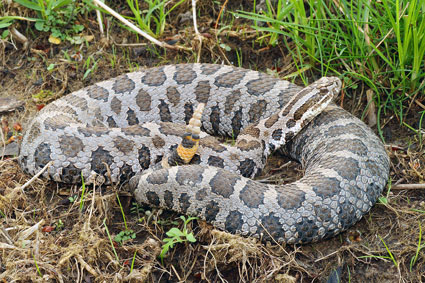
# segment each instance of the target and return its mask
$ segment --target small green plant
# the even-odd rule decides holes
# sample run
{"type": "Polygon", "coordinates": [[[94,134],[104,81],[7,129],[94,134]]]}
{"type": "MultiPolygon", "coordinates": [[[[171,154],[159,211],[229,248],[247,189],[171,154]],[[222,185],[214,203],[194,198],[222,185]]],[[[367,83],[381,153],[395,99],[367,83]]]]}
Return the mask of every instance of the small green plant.
{"type": "Polygon", "coordinates": [[[32,96],[35,100],[39,102],[44,101],[50,100],[53,97],[54,93],[50,90],[41,90],[36,94],[32,95],[32,96]]]}
{"type": "Polygon", "coordinates": [[[86,188],[84,179],[83,174],[83,172],[81,172],[82,189],[81,197],[80,202],[80,211],[84,210],[83,209],[84,203],[85,192],[86,188]]]}
{"type": "Polygon", "coordinates": [[[181,230],[175,227],[171,228],[166,234],[169,238],[164,238],[164,240],[162,240],[166,243],[162,245],[162,250],[160,254],[160,258],[163,265],[163,260],[164,256],[169,250],[169,249],[173,248],[174,244],[178,243],[189,242],[193,243],[197,241],[196,240],[192,232],[188,233],[187,224],[193,220],[197,219],[197,217],[188,217],[187,220],[184,216],[180,216],[180,219],[183,220],[183,230],[181,230]]]}
{"type": "Polygon", "coordinates": [[[16,0],[14,1],[27,8],[37,11],[39,18],[36,20],[35,27],[38,31],[50,32],[52,39],[59,39],[56,43],[60,43],[60,40],[64,40],[70,41],[72,43],[81,43],[83,39],[77,35],[83,31],[84,27],[77,22],[77,15],[83,12],[84,8],[77,5],[76,1],[72,0],[16,0]]]}
{"type": "Polygon", "coordinates": [[[94,73],[97,68],[97,66],[98,60],[96,60],[92,57],[94,56],[89,56],[85,62],[84,63],[84,67],[86,70],[83,76],[83,80],[87,78],[88,77],[90,73],[94,73]]]}
{"type": "Polygon", "coordinates": [[[125,242],[132,239],[135,239],[136,235],[136,234],[133,230],[129,229],[128,228],[124,211],[118,195],[117,193],[116,196],[120,209],[123,218],[125,229],[126,230],[122,231],[114,237],[114,241],[120,244],[121,245],[125,242]]]}
{"type": "Polygon", "coordinates": [[[425,244],[421,244],[422,233],[421,226],[421,222],[419,222],[419,237],[416,251],[415,256],[411,258],[410,265],[410,272],[412,272],[412,269],[414,265],[415,265],[417,260],[419,256],[420,251],[424,248],[425,248],[425,244]]]}
{"type": "Polygon", "coordinates": [[[56,223],[55,226],[55,230],[58,231],[63,230],[64,226],[64,224],[60,218],[56,223]]]}
{"type": "Polygon", "coordinates": [[[154,36],[160,36],[164,32],[166,23],[166,18],[168,14],[186,0],[180,0],[169,9],[167,11],[166,6],[169,1],[161,0],[148,0],[142,1],[149,6],[145,9],[141,11],[138,0],[127,0],[127,4],[133,13],[134,17],[126,17],[129,19],[136,21],[140,28],[145,31],[154,36]]]}
{"type": "Polygon", "coordinates": [[[120,232],[114,237],[114,241],[120,244],[121,245],[123,245],[123,243],[129,240],[134,239],[136,238],[136,234],[134,231],[130,229],[131,230],[125,230],[120,232]]]}
{"type": "Polygon", "coordinates": [[[41,272],[37,263],[37,261],[34,254],[32,253],[33,258],[36,268],[37,272],[40,277],[44,277],[43,276],[41,272]]]}
{"type": "Polygon", "coordinates": [[[76,195],[68,197],[68,200],[72,203],[73,203],[77,200],[78,196],[76,195]]]}

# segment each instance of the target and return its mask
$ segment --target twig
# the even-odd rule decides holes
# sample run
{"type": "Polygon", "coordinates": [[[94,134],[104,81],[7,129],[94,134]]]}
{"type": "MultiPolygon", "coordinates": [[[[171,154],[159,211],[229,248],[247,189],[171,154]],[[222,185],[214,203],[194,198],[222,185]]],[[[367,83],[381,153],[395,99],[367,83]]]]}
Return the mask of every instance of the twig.
{"type": "Polygon", "coordinates": [[[391,187],[392,190],[408,190],[421,189],[425,189],[425,183],[419,183],[415,184],[398,184],[391,187]]]}
{"type": "Polygon", "coordinates": [[[15,28],[13,26],[10,30],[11,33],[14,38],[18,41],[23,44],[23,49],[26,50],[27,50],[29,45],[27,37],[26,37],[15,28]]]}
{"type": "Polygon", "coordinates": [[[36,174],[28,181],[20,188],[23,190],[33,182],[50,167],[53,163],[53,161],[48,162],[37,174],[36,174]]]}
{"type": "Polygon", "coordinates": [[[0,139],[2,142],[2,149],[3,147],[2,153],[0,159],[0,161],[3,161],[6,148],[6,143],[5,138],[2,127],[0,125],[0,139]]]}
{"type": "Polygon", "coordinates": [[[373,99],[373,90],[369,89],[367,90],[366,91],[366,95],[368,104],[367,115],[368,119],[368,123],[369,127],[372,127],[376,125],[377,124],[376,109],[375,103],[373,99]]]}
{"type": "MultiPolygon", "coordinates": [[[[96,14],[99,27],[99,31],[100,31],[102,37],[104,37],[104,32],[102,20],[102,16],[100,10],[96,9],[96,14]]],[[[96,3],[95,5],[97,5],[96,3]]]]}
{"type": "Polygon", "coordinates": [[[197,58],[197,63],[201,62],[200,61],[200,56],[202,48],[202,37],[197,27],[196,9],[196,0],[192,0],[192,13],[194,30],[197,37],[199,41],[198,53],[197,58]]]}
{"type": "Polygon", "coordinates": [[[217,29],[219,20],[222,14],[222,13],[228,2],[228,0],[226,0],[223,4],[221,8],[215,24],[215,29],[217,29]]]}
{"type": "Polygon", "coordinates": [[[93,0],[93,2],[108,12],[113,16],[139,34],[158,46],[175,50],[185,50],[190,51],[193,49],[176,45],[175,46],[167,44],[168,43],[161,42],[156,39],[140,29],[134,25],[134,24],[127,20],[118,13],[113,10],[108,6],[102,2],[98,0],[93,0]]]}

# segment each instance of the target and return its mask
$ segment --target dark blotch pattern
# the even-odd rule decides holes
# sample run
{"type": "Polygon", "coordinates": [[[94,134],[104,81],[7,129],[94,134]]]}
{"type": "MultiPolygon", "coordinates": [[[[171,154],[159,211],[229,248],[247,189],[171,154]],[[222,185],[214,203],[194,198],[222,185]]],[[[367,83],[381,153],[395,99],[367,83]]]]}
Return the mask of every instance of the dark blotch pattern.
{"type": "Polygon", "coordinates": [[[305,193],[302,191],[296,186],[292,184],[287,184],[289,185],[285,185],[285,187],[284,192],[280,193],[277,196],[278,205],[284,209],[291,209],[295,207],[299,207],[301,206],[303,201],[305,201],[305,193]]]}
{"type": "Polygon", "coordinates": [[[173,105],[173,106],[177,106],[180,101],[180,98],[181,96],[179,92],[176,87],[172,86],[170,87],[168,87],[167,90],[166,95],[168,99],[173,105]]]}
{"type": "Polygon", "coordinates": [[[282,137],[282,129],[278,129],[274,130],[272,134],[272,138],[277,141],[280,141],[282,137]]]}
{"type": "Polygon", "coordinates": [[[287,128],[291,128],[295,126],[296,125],[296,121],[292,119],[291,119],[289,120],[288,120],[286,124],[287,128]]]}
{"type": "Polygon", "coordinates": [[[64,96],[62,99],[64,100],[73,106],[74,106],[81,109],[86,109],[87,107],[87,102],[85,99],[73,94],[71,94],[64,96]]]}
{"type": "Polygon", "coordinates": [[[185,117],[184,119],[186,124],[188,124],[193,115],[194,112],[193,105],[191,102],[187,102],[186,104],[185,102],[184,109],[184,113],[185,117]]]}
{"type": "Polygon", "coordinates": [[[101,101],[107,102],[108,101],[109,93],[106,89],[97,85],[93,85],[86,88],[87,93],[90,98],[98,100],[103,100],[101,101]]]}
{"type": "Polygon", "coordinates": [[[191,203],[190,202],[190,196],[186,193],[182,193],[179,198],[179,200],[180,208],[182,213],[186,213],[187,209],[189,208],[191,203]]]}
{"type": "Polygon", "coordinates": [[[111,107],[112,111],[118,115],[119,113],[120,115],[122,104],[121,100],[120,100],[116,97],[114,96],[111,101],[111,107]]]}
{"type": "Polygon", "coordinates": [[[171,191],[167,190],[165,190],[164,193],[164,201],[167,207],[172,208],[173,208],[173,195],[171,191]]]}
{"type": "Polygon", "coordinates": [[[174,74],[173,79],[179,84],[183,84],[183,85],[187,84],[191,84],[193,81],[197,76],[196,72],[192,69],[191,70],[190,65],[177,65],[176,67],[176,71],[174,74]]]}
{"type": "Polygon", "coordinates": [[[264,203],[264,186],[259,183],[250,180],[246,182],[246,186],[241,190],[240,195],[241,200],[249,207],[252,208],[258,208],[258,206],[264,203]]]}
{"type": "Polygon", "coordinates": [[[143,136],[147,137],[150,136],[150,131],[149,129],[139,125],[136,125],[127,127],[121,129],[122,132],[128,135],[137,136],[143,136]]]}
{"type": "Polygon", "coordinates": [[[108,116],[107,120],[105,121],[107,122],[109,127],[112,128],[117,128],[118,126],[113,117],[112,116],[108,116]]]}
{"type": "Polygon", "coordinates": [[[81,169],[77,168],[72,164],[71,164],[66,167],[62,168],[61,180],[65,183],[81,183],[81,169]]]}
{"type": "Polygon", "coordinates": [[[176,180],[178,184],[182,186],[190,184],[192,186],[193,184],[197,184],[202,182],[202,178],[203,170],[193,170],[188,166],[183,166],[178,169],[176,176],[176,180]]]}
{"type": "Polygon", "coordinates": [[[261,118],[265,111],[267,107],[267,102],[264,100],[260,100],[252,104],[248,113],[249,115],[249,122],[252,123],[257,122],[261,118]]]}
{"type": "Polygon", "coordinates": [[[168,171],[166,170],[157,170],[159,171],[154,171],[148,175],[147,180],[150,184],[158,185],[165,184],[168,180],[168,171]]]}
{"type": "Polygon", "coordinates": [[[154,192],[148,191],[150,192],[146,192],[146,197],[149,203],[155,206],[159,206],[160,202],[158,195],[154,192]]]}
{"type": "Polygon", "coordinates": [[[165,142],[160,136],[156,135],[152,138],[152,141],[153,145],[157,148],[162,148],[165,144],[165,142]]]}
{"type": "Polygon", "coordinates": [[[240,90],[233,90],[231,94],[226,97],[226,100],[224,112],[227,114],[233,113],[232,112],[232,111],[236,102],[240,99],[241,95],[241,94],[240,90]]]}
{"type": "Polygon", "coordinates": [[[213,129],[215,133],[219,133],[220,125],[220,110],[218,106],[215,106],[211,108],[210,121],[213,129]]]}
{"type": "Polygon", "coordinates": [[[143,169],[147,169],[149,168],[151,159],[150,150],[149,148],[143,145],[138,151],[139,163],[142,168],[143,169]]]}
{"type": "Polygon", "coordinates": [[[270,128],[279,120],[279,116],[278,113],[276,113],[274,114],[268,118],[264,124],[264,125],[266,128],[270,128]]]}
{"type": "Polygon", "coordinates": [[[210,91],[211,87],[209,81],[200,81],[195,88],[196,100],[200,103],[207,103],[210,95],[210,91]]]}
{"type": "Polygon", "coordinates": [[[69,126],[69,124],[73,123],[77,122],[76,121],[68,116],[60,114],[46,119],[45,118],[44,125],[45,129],[50,130],[64,129],[64,128],[69,126]]]}
{"type": "Polygon", "coordinates": [[[90,137],[94,135],[98,137],[102,136],[103,135],[108,135],[110,131],[110,129],[102,126],[95,126],[91,127],[78,127],[78,132],[82,134],[86,137],[90,137]]]}
{"type": "Polygon", "coordinates": [[[259,231],[265,231],[262,233],[265,239],[270,240],[271,238],[276,239],[283,238],[284,236],[284,230],[278,228],[282,226],[279,221],[279,218],[273,215],[274,214],[270,214],[262,217],[261,222],[262,226],[259,227],[259,231]]]}
{"type": "Polygon", "coordinates": [[[134,111],[130,109],[127,112],[127,121],[129,125],[129,126],[138,125],[139,123],[139,121],[134,111]]]}
{"type": "Polygon", "coordinates": [[[150,111],[151,109],[151,104],[152,100],[150,94],[146,91],[144,89],[140,89],[138,92],[138,93],[135,98],[136,99],[136,103],[140,111],[150,111]]]}
{"type": "Polygon", "coordinates": [[[135,84],[133,80],[129,79],[127,75],[123,75],[118,77],[117,77],[113,84],[112,88],[116,93],[120,94],[128,92],[130,92],[135,89],[135,84]]]}
{"type": "Polygon", "coordinates": [[[227,73],[222,74],[216,77],[214,84],[218,87],[232,88],[239,84],[246,74],[246,71],[238,69],[234,69],[234,70],[227,73]]]}
{"type": "Polygon", "coordinates": [[[69,135],[63,135],[59,137],[59,144],[63,154],[70,157],[74,157],[77,156],[79,152],[84,151],[84,145],[82,141],[77,137],[69,135]]]}
{"type": "Polygon", "coordinates": [[[215,156],[210,156],[208,159],[208,165],[216,167],[224,168],[224,160],[222,158],[215,156]]]}
{"type": "Polygon", "coordinates": [[[141,78],[141,82],[147,85],[152,86],[158,86],[163,85],[163,84],[166,80],[166,76],[163,70],[163,67],[158,67],[156,68],[152,68],[145,72],[145,75],[141,78]]]}
{"type": "Polygon", "coordinates": [[[50,145],[47,143],[41,143],[35,150],[34,156],[35,166],[40,169],[41,169],[47,165],[47,163],[51,161],[50,154],[51,154],[50,145]]]}
{"type": "Polygon", "coordinates": [[[231,233],[236,233],[242,230],[243,221],[242,219],[242,215],[240,212],[236,211],[231,211],[227,217],[226,216],[225,226],[225,230],[230,232],[231,233]]]}
{"type": "Polygon", "coordinates": [[[272,89],[278,80],[268,75],[260,73],[259,78],[251,81],[246,84],[248,85],[246,85],[248,93],[255,96],[259,96],[264,94],[272,89]]]}
{"type": "Polygon", "coordinates": [[[255,174],[256,166],[255,162],[250,159],[246,159],[240,162],[238,169],[241,173],[241,175],[248,178],[253,176],[255,174]]]}
{"type": "Polygon", "coordinates": [[[210,181],[211,190],[215,193],[224,197],[227,198],[233,193],[233,190],[234,186],[239,178],[239,176],[229,172],[222,169],[221,168],[216,174],[210,181]]]}
{"type": "Polygon", "coordinates": [[[113,158],[110,154],[109,151],[103,149],[103,147],[99,147],[98,149],[92,152],[91,159],[91,170],[92,170],[101,175],[107,176],[106,175],[107,171],[107,167],[105,166],[110,166],[113,162],[113,158]]]}
{"type": "Polygon", "coordinates": [[[210,222],[215,220],[218,213],[219,213],[220,209],[217,202],[212,200],[206,205],[205,212],[205,220],[210,222]]]}
{"type": "Polygon", "coordinates": [[[203,64],[201,67],[201,73],[205,75],[211,75],[218,71],[221,67],[220,65],[216,64],[203,64]]]}
{"type": "Polygon", "coordinates": [[[114,138],[114,145],[117,149],[125,154],[125,155],[130,153],[133,149],[135,145],[136,144],[132,141],[122,137],[118,136],[114,138]]]}
{"type": "Polygon", "coordinates": [[[167,103],[164,100],[160,100],[160,103],[158,107],[159,109],[160,118],[162,122],[171,122],[172,120],[171,114],[167,103]]]}
{"type": "MultiPolygon", "coordinates": [[[[242,111],[242,107],[238,109],[240,110],[235,111],[234,115],[232,118],[232,125],[233,135],[237,136],[237,134],[238,136],[242,127],[242,119],[243,115],[242,111]]],[[[229,134],[231,134],[230,132],[229,134]]]]}

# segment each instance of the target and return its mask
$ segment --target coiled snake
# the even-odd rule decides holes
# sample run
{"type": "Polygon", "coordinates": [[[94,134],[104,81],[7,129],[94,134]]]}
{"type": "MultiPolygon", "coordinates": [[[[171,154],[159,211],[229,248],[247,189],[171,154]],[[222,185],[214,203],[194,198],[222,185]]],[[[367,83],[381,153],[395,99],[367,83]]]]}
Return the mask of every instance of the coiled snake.
{"type": "Polygon", "coordinates": [[[341,108],[331,104],[310,123],[304,114],[311,110],[318,114],[312,103],[318,98],[308,98],[309,103],[299,102],[311,92],[339,92],[340,82],[336,78],[324,78],[306,89],[259,72],[228,66],[209,64],[182,64],[158,67],[126,74],[88,87],[70,94],[49,104],[31,122],[22,142],[19,161],[24,170],[34,175],[50,161],[54,163],[43,175],[59,182],[75,183],[81,181],[81,172],[86,179],[92,171],[105,176],[107,182],[124,182],[129,180],[138,201],[202,217],[215,226],[228,232],[291,243],[304,243],[319,240],[336,234],[351,226],[370,210],[385,186],[389,172],[389,160],[382,143],[365,124],[341,108]],[[149,170],[181,141],[185,123],[190,120],[198,103],[207,104],[202,119],[202,128],[210,134],[232,136],[242,133],[233,149],[219,143],[212,137],[202,134],[198,156],[192,161],[195,165],[149,170]],[[263,168],[268,152],[282,148],[292,157],[300,162],[305,170],[305,176],[293,183],[281,186],[260,183],[247,178],[255,175],[263,168]]]}

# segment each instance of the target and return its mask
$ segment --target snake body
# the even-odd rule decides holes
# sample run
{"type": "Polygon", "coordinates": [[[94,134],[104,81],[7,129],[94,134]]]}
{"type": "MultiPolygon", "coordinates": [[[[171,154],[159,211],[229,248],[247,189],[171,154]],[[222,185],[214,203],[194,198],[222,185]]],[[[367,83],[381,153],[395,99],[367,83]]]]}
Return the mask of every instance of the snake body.
{"type": "MultiPolygon", "coordinates": [[[[315,241],[337,234],[351,226],[370,210],[385,186],[389,172],[389,160],[382,143],[365,124],[343,109],[332,104],[307,125],[301,119],[302,129],[298,134],[291,130],[304,111],[302,103],[289,102],[293,96],[302,97],[304,89],[293,84],[259,72],[228,66],[209,64],[182,64],[164,66],[126,74],[88,87],[68,95],[49,104],[31,122],[23,138],[19,161],[25,171],[35,174],[49,162],[54,161],[43,176],[60,182],[75,183],[81,181],[81,173],[86,180],[93,171],[106,177],[106,182],[125,182],[131,178],[130,184],[138,201],[175,210],[185,214],[196,215],[229,232],[289,243],[303,243],[315,241]],[[207,104],[202,120],[202,128],[210,134],[232,136],[242,132],[244,141],[231,150],[215,141],[212,137],[202,133],[198,159],[191,165],[152,170],[154,165],[159,163],[165,154],[180,142],[184,127],[191,117],[198,102],[207,104]],[[293,183],[281,186],[265,184],[249,179],[261,170],[267,157],[256,152],[269,152],[282,146],[277,141],[287,141],[283,148],[292,157],[300,162],[305,170],[304,177],[293,183]],[[298,115],[298,119],[288,119],[280,111],[284,106],[298,115]],[[265,142],[260,137],[270,136],[270,142],[265,142]]],[[[332,80],[328,91],[337,91],[338,85],[332,80]]]]}

